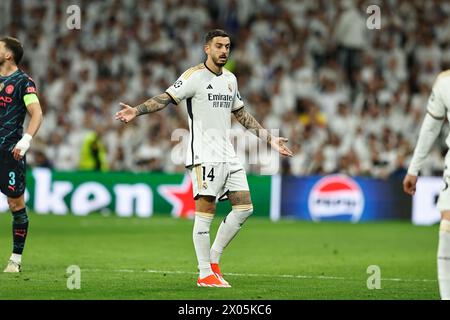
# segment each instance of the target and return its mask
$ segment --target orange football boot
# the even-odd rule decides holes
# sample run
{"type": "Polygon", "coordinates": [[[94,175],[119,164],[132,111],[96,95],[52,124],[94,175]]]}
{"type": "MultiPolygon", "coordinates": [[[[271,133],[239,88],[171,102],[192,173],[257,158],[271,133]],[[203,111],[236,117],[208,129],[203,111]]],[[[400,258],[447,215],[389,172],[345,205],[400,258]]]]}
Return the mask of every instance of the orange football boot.
{"type": "Polygon", "coordinates": [[[227,285],[229,285],[229,283],[224,279],[222,275],[218,264],[216,263],[211,263],[211,268],[214,273],[219,280],[220,280],[227,285]]]}
{"type": "Polygon", "coordinates": [[[218,278],[215,274],[212,274],[202,279],[198,278],[197,282],[197,286],[200,287],[216,287],[227,288],[231,286],[218,278]]]}

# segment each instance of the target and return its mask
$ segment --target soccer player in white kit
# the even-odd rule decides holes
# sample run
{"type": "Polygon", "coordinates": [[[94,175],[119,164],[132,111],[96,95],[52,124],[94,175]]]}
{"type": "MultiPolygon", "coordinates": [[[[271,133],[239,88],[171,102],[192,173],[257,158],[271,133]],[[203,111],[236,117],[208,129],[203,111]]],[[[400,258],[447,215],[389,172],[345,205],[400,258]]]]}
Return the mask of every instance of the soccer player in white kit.
{"type": "MultiPolygon", "coordinates": [[[[427,106],[427,112],[421,128],[417,144],[415,148],[413,157],[403,182],[403,187],[405,192],[411,195],[415,193],[418,176],[424,161],[441,130],[446,116],[450,121],[450,70],[440,74],[435,81],[427,106]]],[[[439,235],[439,242],[437,255],[438,277],[440,295],[443,300],[450,300],[450,190],[449,186],[450,180],[450,152],[447,152],[445,159],[444,181],[445,185],[440,193],[437,206],[441,214],[441,219],[439,235]]],[[[445,141],[450,148],[450,135],[445,141]]]]}
{"type": "Polygon", "coordinates": [[[135,107],[120,103],[123,109],[116,113],[116,118],[126,123],[140,115],[158,111],[164,108],[171,102],[177,105],[185,105],[188,110],[190,134],[186,160],[186,166],[190,172],[193,184],[193,194],[195,201],[195,217],[193,231],[193,240],[198,262],[199,276],[196,284],[201,287],[231,287],[223,277],[219,267],[219,261],[223,251],[238,232],[245,221],[254,212],[245,171],[235,153],[229,137],[229,131],[231,127],[231,113],[245,128],[253,130],[258,137],[266,141],[274,149],[284,156],[292,156],[292,152],[285,146],[286,138],[272,136],[245,110],[243,102],[239,94],[236,76],[223,67],[227,62],[230,50],[230,36],[222,30],[217,29],[208,32],[205,38],[204,50],[207,56],[207,61],[185,71],[174,84],[167,89],[165,93],[158,95],[135,107]],[[210,226],[214,216],[216,205],[216,199],[227,199],[231,202],[232,210],[221,223],[212,247],[210,243],[210,226]]]}

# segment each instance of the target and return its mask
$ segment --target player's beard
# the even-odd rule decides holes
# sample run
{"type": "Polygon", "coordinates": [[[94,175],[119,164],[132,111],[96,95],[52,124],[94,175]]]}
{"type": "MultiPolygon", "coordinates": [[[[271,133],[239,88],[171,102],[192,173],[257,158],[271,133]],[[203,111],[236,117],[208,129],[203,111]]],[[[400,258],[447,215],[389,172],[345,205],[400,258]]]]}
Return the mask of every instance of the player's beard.
{"type": "Polygon", "coordinates": [[[224,62],[219,62],[220,58],[221,60],[220,56],[216,58],[212,57],[214,58],[212,59],[214,64],[219,67],[223,67],[227,62],[228,58],[227,56],[224,60],[224,62]]]}

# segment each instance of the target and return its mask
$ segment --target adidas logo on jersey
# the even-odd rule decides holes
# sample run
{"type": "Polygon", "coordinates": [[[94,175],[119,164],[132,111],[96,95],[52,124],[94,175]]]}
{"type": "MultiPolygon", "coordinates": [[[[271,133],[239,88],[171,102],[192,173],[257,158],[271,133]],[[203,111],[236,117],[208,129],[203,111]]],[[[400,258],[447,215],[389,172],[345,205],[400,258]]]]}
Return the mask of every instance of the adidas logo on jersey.
{"type": "Polygon", "coordinates": [[[209,84],[206,89],[213,89],[212,85],[210,84],[209,84]]]}

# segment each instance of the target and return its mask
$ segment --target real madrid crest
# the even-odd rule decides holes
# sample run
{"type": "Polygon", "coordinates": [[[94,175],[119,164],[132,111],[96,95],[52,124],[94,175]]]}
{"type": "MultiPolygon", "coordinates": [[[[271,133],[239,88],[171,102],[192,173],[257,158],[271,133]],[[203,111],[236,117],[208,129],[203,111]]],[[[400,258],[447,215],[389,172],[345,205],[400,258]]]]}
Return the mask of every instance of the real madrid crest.
{"type": "Polygon", "coordinates": [[[228,83],[228,88],[231,94],[232,90],[232,86],[231,83],[228,83]]]}

